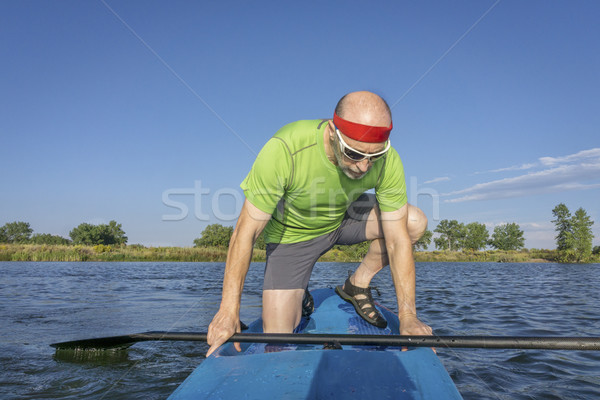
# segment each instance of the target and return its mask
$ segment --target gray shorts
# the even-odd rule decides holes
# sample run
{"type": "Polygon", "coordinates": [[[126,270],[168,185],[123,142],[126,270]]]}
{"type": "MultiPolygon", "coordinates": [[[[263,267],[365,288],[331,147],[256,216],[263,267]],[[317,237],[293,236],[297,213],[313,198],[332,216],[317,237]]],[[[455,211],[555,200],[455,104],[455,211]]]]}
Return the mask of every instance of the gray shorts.
{"type": "Polygon", "coordinates": [[[266,248],[266,263],[263,290],[280,289],[307,289],[311,273],[316,261],[336,244],[347,245],[359,243],[366,240],[366,229],[367,217],[377,202],[374,195],[365,193],[350,205],[339,228],[331,232],[307,241],[289,244],[269,243],[266,248]]]}

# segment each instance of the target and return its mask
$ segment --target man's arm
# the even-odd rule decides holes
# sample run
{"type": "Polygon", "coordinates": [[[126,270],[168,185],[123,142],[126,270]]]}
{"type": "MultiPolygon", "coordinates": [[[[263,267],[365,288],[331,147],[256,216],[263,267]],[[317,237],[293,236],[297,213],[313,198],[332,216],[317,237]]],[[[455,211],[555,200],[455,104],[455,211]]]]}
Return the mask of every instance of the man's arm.
{"type": "MultiPolygon", "coordinates": [[[[251,260],[253,247],[256,239],[265,227],[271,216],[256,207],[246,200],[243,206],[234,231],[231,238],[226,263],[221,304],[208,329],[207,343],[211,346],[207,353],[207,357],[234,334],[240,331],[239,315],[241,298],[244,282],[251,260]]],[[[241,350],[239,343],[235,343],[236,349],[241,350]]]]}
{"type": "Polygon", "coordinates": [[[398,303],[398,314],[400,322],[400,335],[432,335],[432,329],[417,318],[415,299],[415,267],[412,249],[412,245],[407,226],[408,220],[408,204],[397,210],[390,212],[381,212],[381,220],[392,277],[396,292],[398,303]]]}

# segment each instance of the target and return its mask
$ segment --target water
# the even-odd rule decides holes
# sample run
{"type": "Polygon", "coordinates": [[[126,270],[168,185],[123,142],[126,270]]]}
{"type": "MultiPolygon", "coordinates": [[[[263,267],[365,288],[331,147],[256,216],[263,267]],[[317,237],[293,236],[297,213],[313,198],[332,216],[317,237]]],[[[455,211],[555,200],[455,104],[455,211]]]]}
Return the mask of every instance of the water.
{"type": "MultiPolygon", "coordinates": [[[[150,342],[136,344],[126,352],[88,359],[56,357],[50,343],[84,338],[117,335],[152,330],[205,331],[219,304],[223,263],[31,263],[1,262],[0,270],[0,399],[165,399],[204,358],[206,343],[150,342]]],[[[440,335],[600,336],[600,265],[461,263],[418,263],[417,268],[417,303],[420,315],[440,335]]],[[[439,355],[465,399],[600,399],[600,352],[516,350],[438,349],[439,355]]],[[[255,262],[249,271],[242,302],[242,320],[249,322],[260,316],[262,265],[255,262]]],[[[319,263],[312,275],[311,288],[339,285],[355,264],[319,263]]],[[[381,292],[380,302],[392,309],[396,307],[389,271],[383,271],[373,282],[381,292]]]]}

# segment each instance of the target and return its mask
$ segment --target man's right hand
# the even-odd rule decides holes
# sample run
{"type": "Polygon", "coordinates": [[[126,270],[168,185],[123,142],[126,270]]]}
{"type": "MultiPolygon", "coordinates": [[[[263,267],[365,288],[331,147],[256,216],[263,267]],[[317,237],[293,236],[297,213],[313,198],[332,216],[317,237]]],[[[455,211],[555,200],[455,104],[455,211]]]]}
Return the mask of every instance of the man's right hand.
{"type": "MultiPolygon", "coordinates": [[[[208,357],[220,346],[236,333],[242,332],[238,313],[220,310],[214,317],[208,328],[207,339],[207,343],[211,346],[206,355],[208,357]]],[[[241,351],[240,343],[235,342],[234,346],[237,351],[241,351]]]]}

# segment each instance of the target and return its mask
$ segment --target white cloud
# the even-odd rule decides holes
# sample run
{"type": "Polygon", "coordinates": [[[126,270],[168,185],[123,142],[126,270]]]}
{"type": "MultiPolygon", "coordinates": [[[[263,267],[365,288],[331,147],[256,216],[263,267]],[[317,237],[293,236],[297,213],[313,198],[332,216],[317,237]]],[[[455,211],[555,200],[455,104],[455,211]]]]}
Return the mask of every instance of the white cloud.
{"type": "Polygon", "coordinates": [[[591,148],[593,149],[584,150],[574,154],[561,157],[543,157],[539,158],[540,163],[545,166],[553,166],[559,164],[569,163],[587,160],[600,160],[600,148],[591,148]]]}
{"type": "Polygon", "coordinates": [[[427,181],[423,182],[423,184],[428,184],[440,182],[452,180],[448,177],[438,177],[427,181]]]}
{"type": "Polygon", "coordinates": [[[479,174],[490,173],[495,173],[520,170],[525,170],[530,169],[535,167],[537,165],[534,163],[528,163],[526,164],[518,165],[502,168],[486,171],[480,172],[476,172],[475,175],[479,174]]]}
{"type": "Polygon", "coordinates": [[[512,166],[474,173],[475,175],[487,173],[496,173],[512,171],[527,170],[539,167],[546,168],[564,164],[588,161],[589,162],[600,161],[600,148],[593,148],[591,149],[583,150],[577,153],[565,156],[557,157],[540,157],[535,163],[527,163],[512,166]]]}
{"type": "Polygon", "coordinates": [[[523,223],[519,223],[520,227],[529,231],[546,231],[550,230],[552,231],[554,230],[554,226],[555,225],[550,222],[521,222],[523,223]]]}
{"type": "Polygon", "coordinates": [[[444,202],[453,203],[478,200],[483,200],[518,197],[575,190],[580,190],[600,188],[600,159],[592,162],[568,165],[563,165],[515,177],[502,179],[478,184],[465,189],[443,194],[444,197],[461,196],[444,200],[444,202]],[[583,182],[597,181],[590,183],[583,182]]]}

